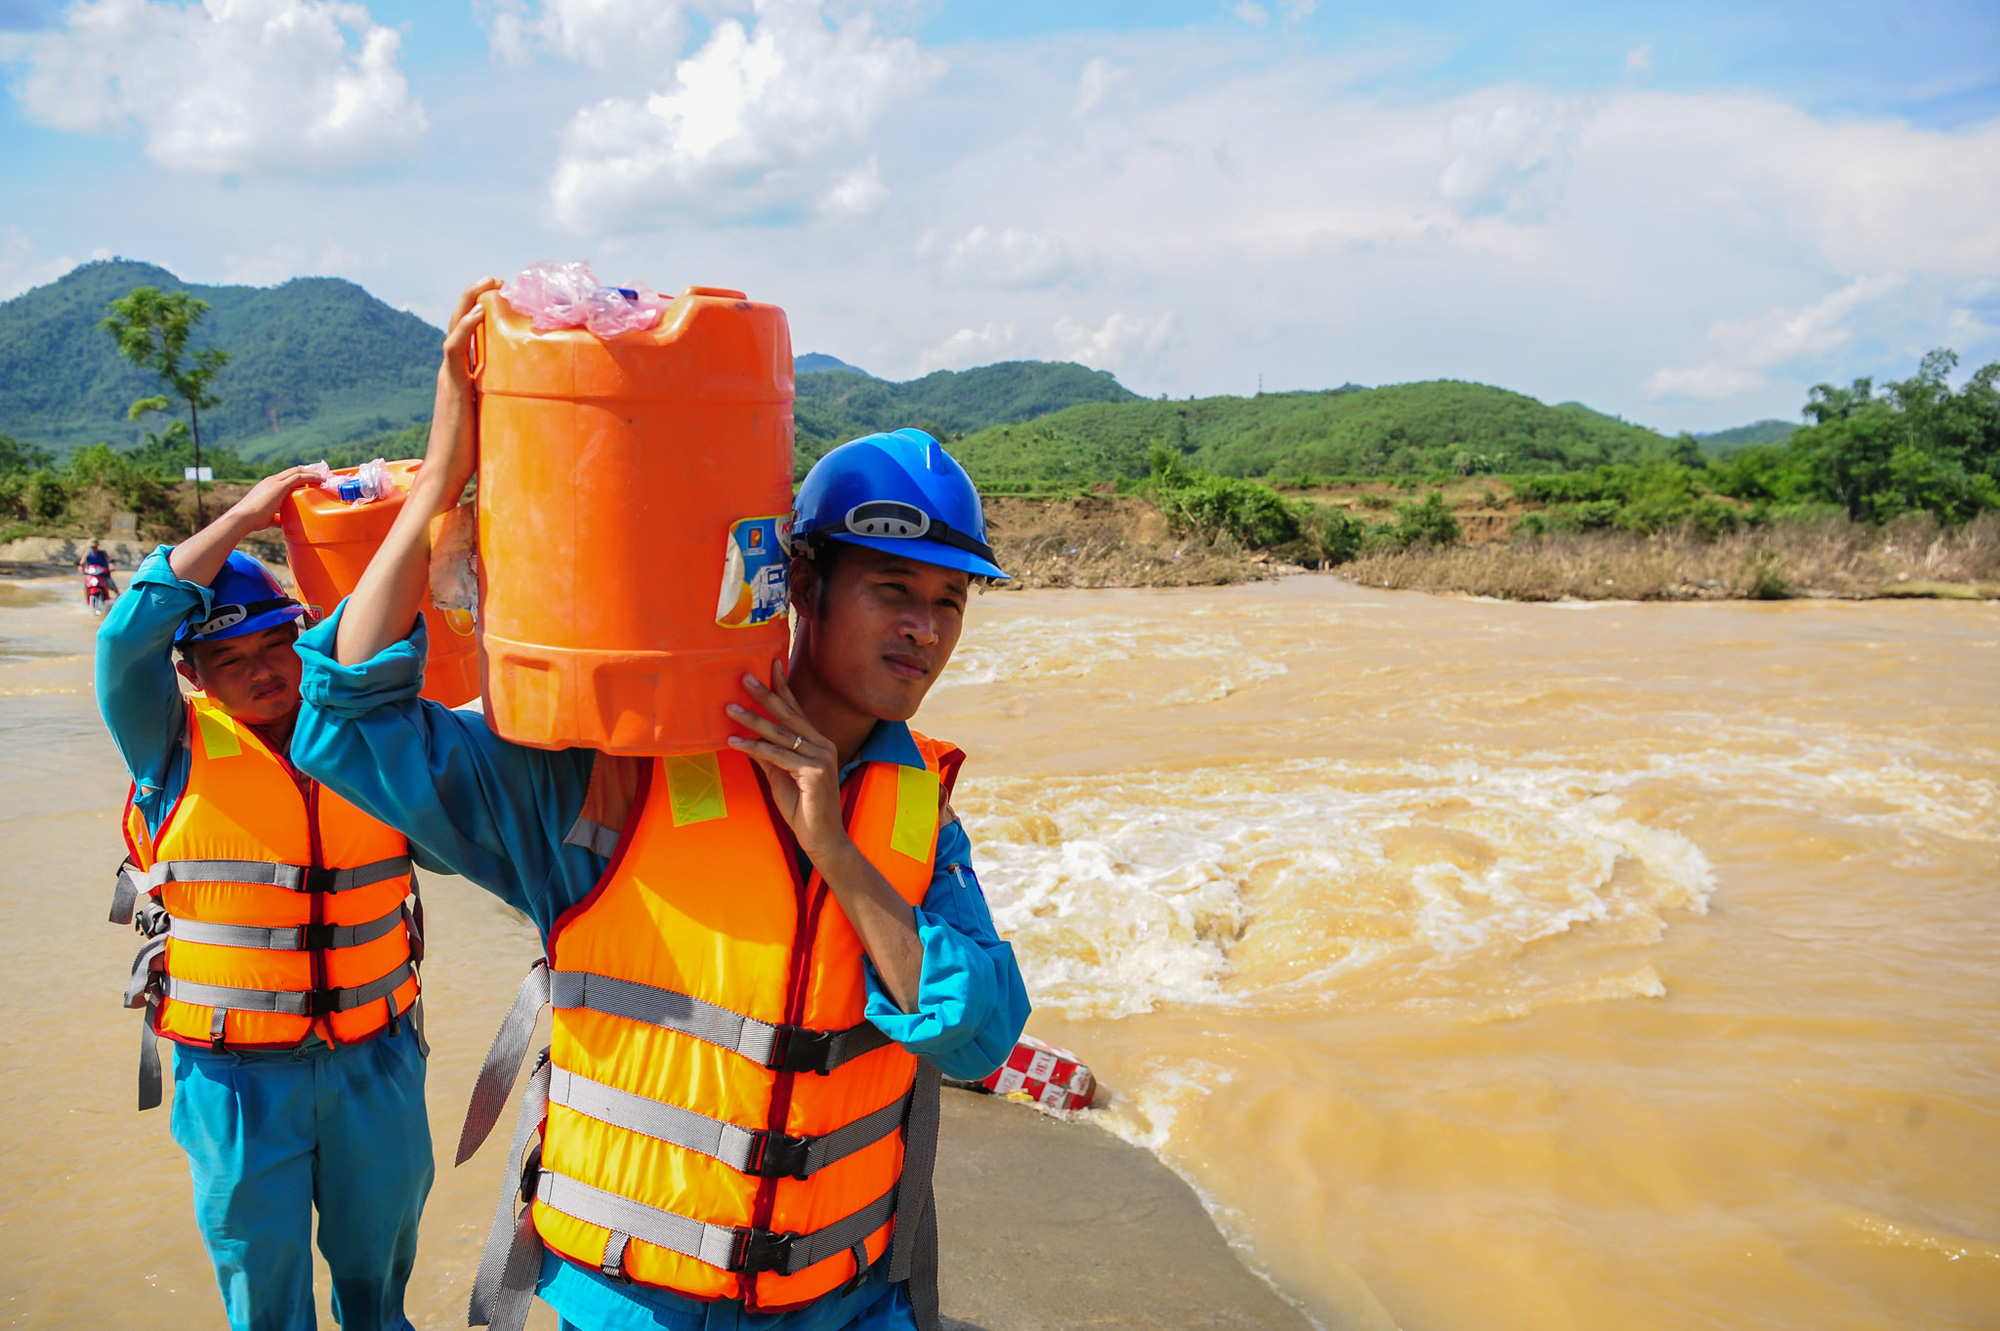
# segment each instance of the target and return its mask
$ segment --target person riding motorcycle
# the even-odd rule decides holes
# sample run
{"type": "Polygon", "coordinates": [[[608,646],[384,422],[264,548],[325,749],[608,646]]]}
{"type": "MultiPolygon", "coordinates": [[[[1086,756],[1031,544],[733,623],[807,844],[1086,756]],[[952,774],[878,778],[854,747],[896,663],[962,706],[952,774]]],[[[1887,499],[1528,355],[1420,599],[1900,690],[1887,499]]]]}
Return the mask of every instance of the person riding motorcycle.
{"type": "Polygon", "coordinates": [[[102,550],[98,539],[93,539],[87,550],[79,560],[77,567],[86,579],[85,593],[87,602],[93,600],[96,595],[101,594],[107,602],[120,594],[112,575],[113,564],[107,553],[102,550]]]}

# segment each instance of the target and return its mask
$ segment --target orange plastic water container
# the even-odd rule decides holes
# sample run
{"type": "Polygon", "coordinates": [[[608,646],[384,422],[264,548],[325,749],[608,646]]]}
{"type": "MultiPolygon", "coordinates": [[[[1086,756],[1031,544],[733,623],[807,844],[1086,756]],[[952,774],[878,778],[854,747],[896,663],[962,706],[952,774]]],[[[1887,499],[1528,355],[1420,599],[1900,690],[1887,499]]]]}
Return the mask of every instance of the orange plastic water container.
{"type": "MultiPolygon", "coordinates": [[[[366,504],[348,504],[316,485],[295,490],[282,504],[280,518],[290,568],[303,599],[317,618],[329,613],[353,589],[394,522],[421,461],[397,461],[386,464],[396,492],[366,504]]],[[[429,648],[422,695],[454,708],[480,695],[478,649],[471,614],[441,610],[427,601],[424,608],[429,648]]],[[[352,476],[354,469],[336,471],[335,475],[352,476]]]]}
{"type": "Polygon", "coordinates": [[[689,286],[671,303],[653,329],[602,339],[580,328],[539,333],[496,292],[481,298],[486,314],[473,348],[480,370],[478,537],[486,719],[497,734],[542,749],[584,746],[616,754],[688,754],[718,749],[736,732],[723,706],[745,699],[742,675],[765,677],[789,648],[785,606],[794,425],[792,351],[784,312],[734,291],[689,286]]]}

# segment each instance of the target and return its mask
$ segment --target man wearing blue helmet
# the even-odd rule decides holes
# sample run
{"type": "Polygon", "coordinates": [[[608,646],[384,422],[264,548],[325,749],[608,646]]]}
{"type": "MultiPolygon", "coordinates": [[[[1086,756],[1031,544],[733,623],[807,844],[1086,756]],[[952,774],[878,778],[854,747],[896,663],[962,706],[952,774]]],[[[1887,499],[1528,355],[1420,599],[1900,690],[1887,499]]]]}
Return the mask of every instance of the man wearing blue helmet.
{"type": "MultiPolygon", "coordinates": [[[[300,641],[306,701],[294,750],[301,767],[410,835],[413,846],[527,913],[541,930],[547,963],[536,963],[481,1075],[458,1157],[467,1159],[499,1117],[541,1004],[553,1007],[553,1048],[530,1075],[494,1231],[472,1296],[473,1323],[518,1329],[536,1293],[578,1331],[653,1331],[662,1326],[794,1331],[938,1326],[928,1173],[935,1141],[937,1075],[980,1078],[1010,1053],[1029,1008],[1012,949],[998,938],[970,867],[969,840],[944,800],[962,754],[907,727],[959,637],[971,579],[1003,576],[986,548],[977,492],[936,442],[913,430],[851,442],[820,461],[799,495],[793,653],[729,711],[745,732],[718,753],[668,761],[528,748],[499,738],[478,717],[421,700],[429,520],[456,502],[473,469],[472,383],[461,362],[446,364],[462,391],[439,399],[428,456],[401,514],[352,597],[300,641]],[[729,1006],[748,990],[799,1004],[778,1026],[729,1006]]],[[[474,288],[461,303],[454,332],[479,320],[474,288]]]]}
{"type": "Polygon", "coordinates": [[[415,889],[406,841],[292,767],[288,753],[300,706],[297,642],[303,610],[260,561],[233,548],[247,534],[270,526],[285,495],[316,478],[295,467],[266,479],[201,533],[146,557],[99,631],[95,671],[100,709],[134,782],[123,821],[130,858],[120,871],[111,916],[145,936],[125,1001],[144,1012],[138,1107],[151,1108],[164,1098],[157,1037],[173,1042],[171,1135],[188,1156],[198,1221],[232,1328],[299,1328],[313,1325],[313,1211],[319,1211],[318,1245],[332,1272],[334,1315],[347,1330],[409,1328],[402,1304],[433,1169],[424,1094],[415,919],[404,900],[415,889]]]}

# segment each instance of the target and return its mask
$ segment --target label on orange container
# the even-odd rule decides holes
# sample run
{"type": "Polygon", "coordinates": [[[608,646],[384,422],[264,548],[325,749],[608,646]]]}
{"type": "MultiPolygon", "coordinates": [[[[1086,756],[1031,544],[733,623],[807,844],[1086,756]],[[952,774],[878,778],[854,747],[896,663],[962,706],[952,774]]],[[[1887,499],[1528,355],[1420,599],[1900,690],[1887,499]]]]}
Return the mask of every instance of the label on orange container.
{"type": "Polygon", "coordinates": [[[767,623],[784,614],[788,597],[790,515],[741,519],[732,525],[727,541],[724,570],[717,606],[716,623],[725,627],[753,627],[767,623]]]}

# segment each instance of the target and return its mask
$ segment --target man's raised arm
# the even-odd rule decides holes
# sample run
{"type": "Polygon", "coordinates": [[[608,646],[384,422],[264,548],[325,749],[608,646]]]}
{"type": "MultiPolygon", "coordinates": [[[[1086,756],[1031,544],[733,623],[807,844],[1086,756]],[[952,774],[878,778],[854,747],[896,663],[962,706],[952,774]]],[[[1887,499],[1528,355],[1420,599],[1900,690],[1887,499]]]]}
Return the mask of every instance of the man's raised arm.
{"type": "Polygon", "coordinates": [[[500,284],[489,277],[469,286],[458,300],[445,339],[426,458],[397,519],[346,604],[337,630],[336,658],[341,665],[359,665],[410,634],[428,588],[431,519],[455,506],[474,472],[476,457],[473,378],[465,355],[474,331],[484,316],[477,298],[500,284]]]}

